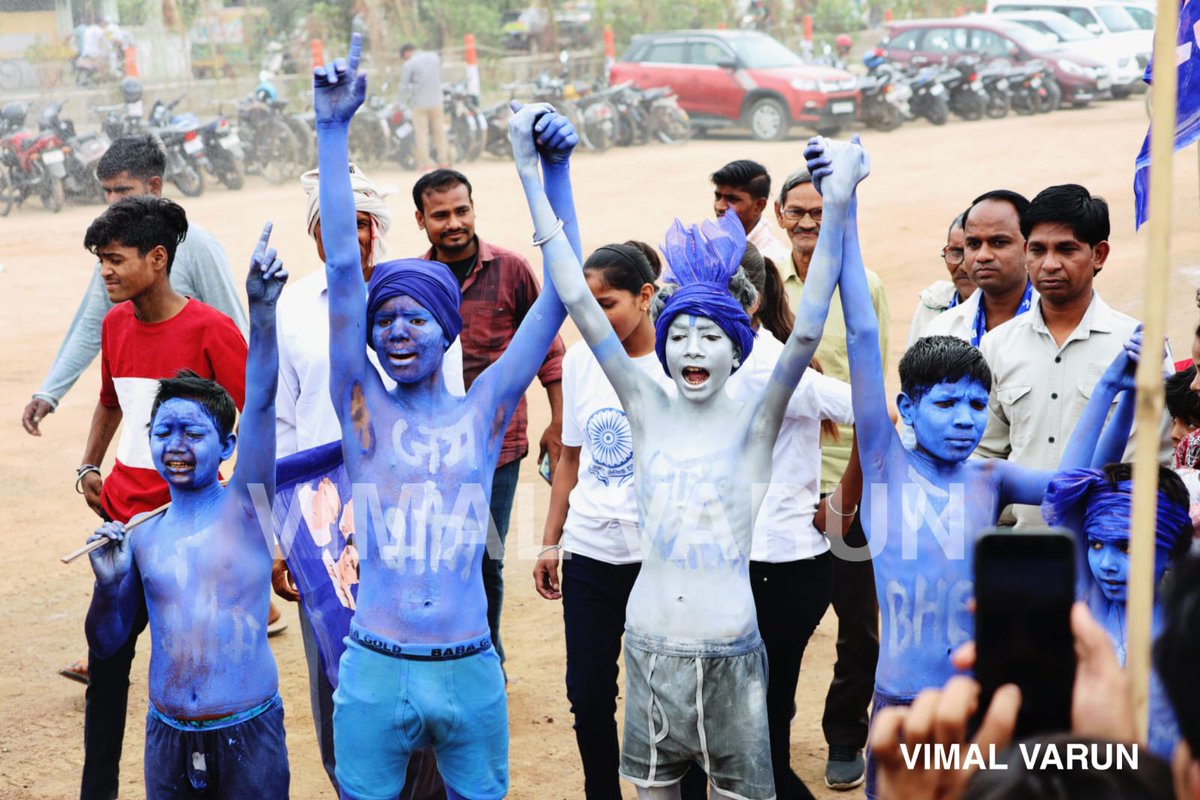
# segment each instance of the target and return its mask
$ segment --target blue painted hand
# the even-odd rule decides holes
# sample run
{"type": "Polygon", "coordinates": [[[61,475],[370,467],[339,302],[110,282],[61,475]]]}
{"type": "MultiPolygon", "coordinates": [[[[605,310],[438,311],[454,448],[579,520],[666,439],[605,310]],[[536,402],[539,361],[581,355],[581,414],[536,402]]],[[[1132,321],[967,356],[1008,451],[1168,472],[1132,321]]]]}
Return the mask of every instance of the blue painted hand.
{"type": "Polygon", "coordinates": [[[288,275],[275,249],[268,246],[273,223],[269,221],[264,226],[263,230],[251,259],[246,283],[247,297],[251,307],[258,305],[273,305],[278,299],[282,290],[288,279],[288,275]]]}
{"type": "Polygon", "coordinates": [[[348,59],[337,59],[331,64],[313,68],[313,84],[314,90],[313,105],[318,125],[337,124],[347,125],[366,97],[366,76],[358,72],[362,46],[361,33],[352,35],[348,59]]]}
{"type": "Polygon", "coordinates": [[[109,539],[109,544],[90,553],[91,564],[98,583],[107,586],[117,586],[132,567],[132,549],[124,534],[124,523],[111,521],[105,523],[89,537],[88,543],[101,539],[109,539]]]}
{"type": "Polygon", "coordinates": [[[579,141],[576,130],[566,117],[554,110],[538,116],[533,128],[538,152],[547,165],[565,165],[579,141]]]}

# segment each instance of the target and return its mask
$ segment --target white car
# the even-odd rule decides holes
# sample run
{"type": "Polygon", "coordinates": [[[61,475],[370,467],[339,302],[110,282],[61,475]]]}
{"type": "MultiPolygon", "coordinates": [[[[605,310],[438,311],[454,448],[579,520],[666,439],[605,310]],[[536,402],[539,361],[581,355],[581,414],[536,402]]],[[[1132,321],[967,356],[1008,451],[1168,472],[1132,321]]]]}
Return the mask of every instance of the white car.
{"type": "Polygon", "coordinates": [[[1140,53],[1136,44],[1127,38],[1107,34],[1095,35],[1066,16],[1052,12],[1023,10],[997,13],[990,16],[1016,22],[1054,40],[1056,46],[1069,52],[1092,58],[1108,66],[1112,82],[1113,97],[1124,97],[1144,86],[1141,80],[1143,73],[1138,57],[1140,53]]]}
{"type": "Polygon", "coordinates": [[[1141,29],[1126,7],[1131,0],[988,0],[987,13],[1008,12],[1022,12],[1034,10],[1052,12],[1065,16],[1098,36],[1108,34],[1125,41],[1130,48],[1135,48],[1140,68],[1144,70],[1149,61],[1153,46],[1153,31],[1141,29]]]}
{"type": "Polygon", "coordinates": [[[1128,0],[1121,4],[1134,20],[1138,27],[1143,30],[1154,31],[1157,15],[1157,8],[1154,3],[1141,0],[1128,0]]]}

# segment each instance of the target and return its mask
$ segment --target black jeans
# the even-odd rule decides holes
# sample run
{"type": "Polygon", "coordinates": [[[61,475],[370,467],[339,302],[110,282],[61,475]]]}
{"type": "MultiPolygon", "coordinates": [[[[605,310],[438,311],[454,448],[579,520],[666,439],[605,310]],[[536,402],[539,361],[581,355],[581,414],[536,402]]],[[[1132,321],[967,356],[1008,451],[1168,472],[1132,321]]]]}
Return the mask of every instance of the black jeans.
{"type": "Polygon", "coordinates": [[[490,533],[482,561],[482,572],[488,606],[488,621],[493,646],[503,665],[505,654],[500,634],[500,622],[503,599],[503,555],[519,474],[521,458],[495,469],[489,510],[499,539],[493,539],[490,533]]]}
{"type": "MultiPolygon", "coordinates": [[[[585,777],[585,797],[589,800],[620,800],[619,770],[619,741],[615,715],[618,692],[618,661],[625,624],[626,603],[640,569],[640,563],[616,565],[571,553],[563,558],[561,580],[567,663],[566,680],[567,694],[575,720],[574,726],[585,777]]],[[[700,767],[693,767],[685,776],[681,784],[683,800],[699,800],[706,797],[706,779],[700,767]]]]}
{"type": "Polygon", "coordinates": [[[145,630],[148,620],[144,599],[140,603],[128,639],[111,657],[101,658],[89,652],[89,680],[86,692],[84,723],[84,741],[85,755],[80,794],[81,800],[114,800],[118,796],[119,770],[127,712],[130,673],[138,637],[145,630]]]}
{"type": "Polygon", "coordinates": [[[829,606],[833,588],[833,555],[827,551],[816,558],[780,563],[751,562],[749,570],[760,634],[766,647],[768,662],[767,713],[776,796],[781,800],[807,800],[814,797],[790,766],[790,727],[795,711],[795,696],[804,652],[812,634],[829,606]]]}
{"type": "MultiPolygon", "coordinates": [[[[873,696],[875,674],[879,653],[879,612],[873,568],[871,560],[849,561],[835,556],[833,560],[833,589],[832,604],[838,619],[838,628],[834,674],[826,699],[822,724],[827,745],[860,749],[865,747],[868,734],[868,707],[873,696]]],[[[843,538],[846,545],[856,548],[865,548],[866,538],[858,514],[843,538]]]]}

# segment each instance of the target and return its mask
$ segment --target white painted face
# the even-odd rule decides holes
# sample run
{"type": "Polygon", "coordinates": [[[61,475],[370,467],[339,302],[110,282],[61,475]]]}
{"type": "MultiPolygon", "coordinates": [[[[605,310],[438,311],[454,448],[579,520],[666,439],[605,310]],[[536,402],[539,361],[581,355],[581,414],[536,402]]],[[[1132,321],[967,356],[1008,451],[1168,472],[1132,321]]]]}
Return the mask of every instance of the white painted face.
{"type": "Polygon", "coordinates": [[[680,314],[673,319],[666,333],[665,353],[668,367],[681,396],[695,402],[704,402],[722,389],[735,367],[735,345],[722,329],[709,318],[680,314]]]}

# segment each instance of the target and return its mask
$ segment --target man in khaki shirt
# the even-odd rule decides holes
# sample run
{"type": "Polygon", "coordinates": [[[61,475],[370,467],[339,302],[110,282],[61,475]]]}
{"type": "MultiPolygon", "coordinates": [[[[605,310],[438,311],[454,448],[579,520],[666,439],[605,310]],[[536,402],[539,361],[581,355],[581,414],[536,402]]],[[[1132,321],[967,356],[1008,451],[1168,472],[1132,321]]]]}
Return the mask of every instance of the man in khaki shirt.
{"type": "MultiPolygon", "coordinates": [[[[992,330],[983,339],[980,347],[993,373],[988,428],[975,454],[1011,460],[1029,468],[1053,469],[1099,378],[1139,324],[1137,320],[1108,306],[1093,289],[1093,281],[1109,257],[1109,219],[1107,203],[1076,184],[1051,187],[1036,195],[1022,221],[1022,233],[1026,239],[1026,267],[1040,298],[1029,311],[992,330]]],[[[1038,506],[1013,506],[1017,528],[1044,525],[1038,506]]]]}
{"type": "MultiPolygon", "coordinates": [[[[877,599],[871,562],[835,558],[832,604],[838,619],[837,659],[821,725],[830,751],[825,773],[826,786],[844,791],[863,783],[865,766],[862,754],[868,731],[867,709],[873,695],[875,670],[879,652],[877,599]]],[[[807,170],[800,170],[785,180],[775,205],[777,223],[788,235],[792,247],[789,267],[780,265],[790,306],[798,308],[821,223],[822,201],[807,170]]],[[[825,374],[843,381],[850,382],[846,332],[839,289],[834,290],[822,337],[816,353],[825,374]]],[[[840,425],[838,442],[822,437],[821,495],[834,491],[847,469],[853,440],[853,427],[840,425]]],[[[879,322],[879,343],[885,371],[888,350],[889,310],[882,282],[876,273],[866,269],[871,301],[879,322]]],[[[867,543],[857,513],[843,538],[846,546],[860,548],[867,543]]],[[[852,509],[841,509],[851,515],[852,509]]]]}

